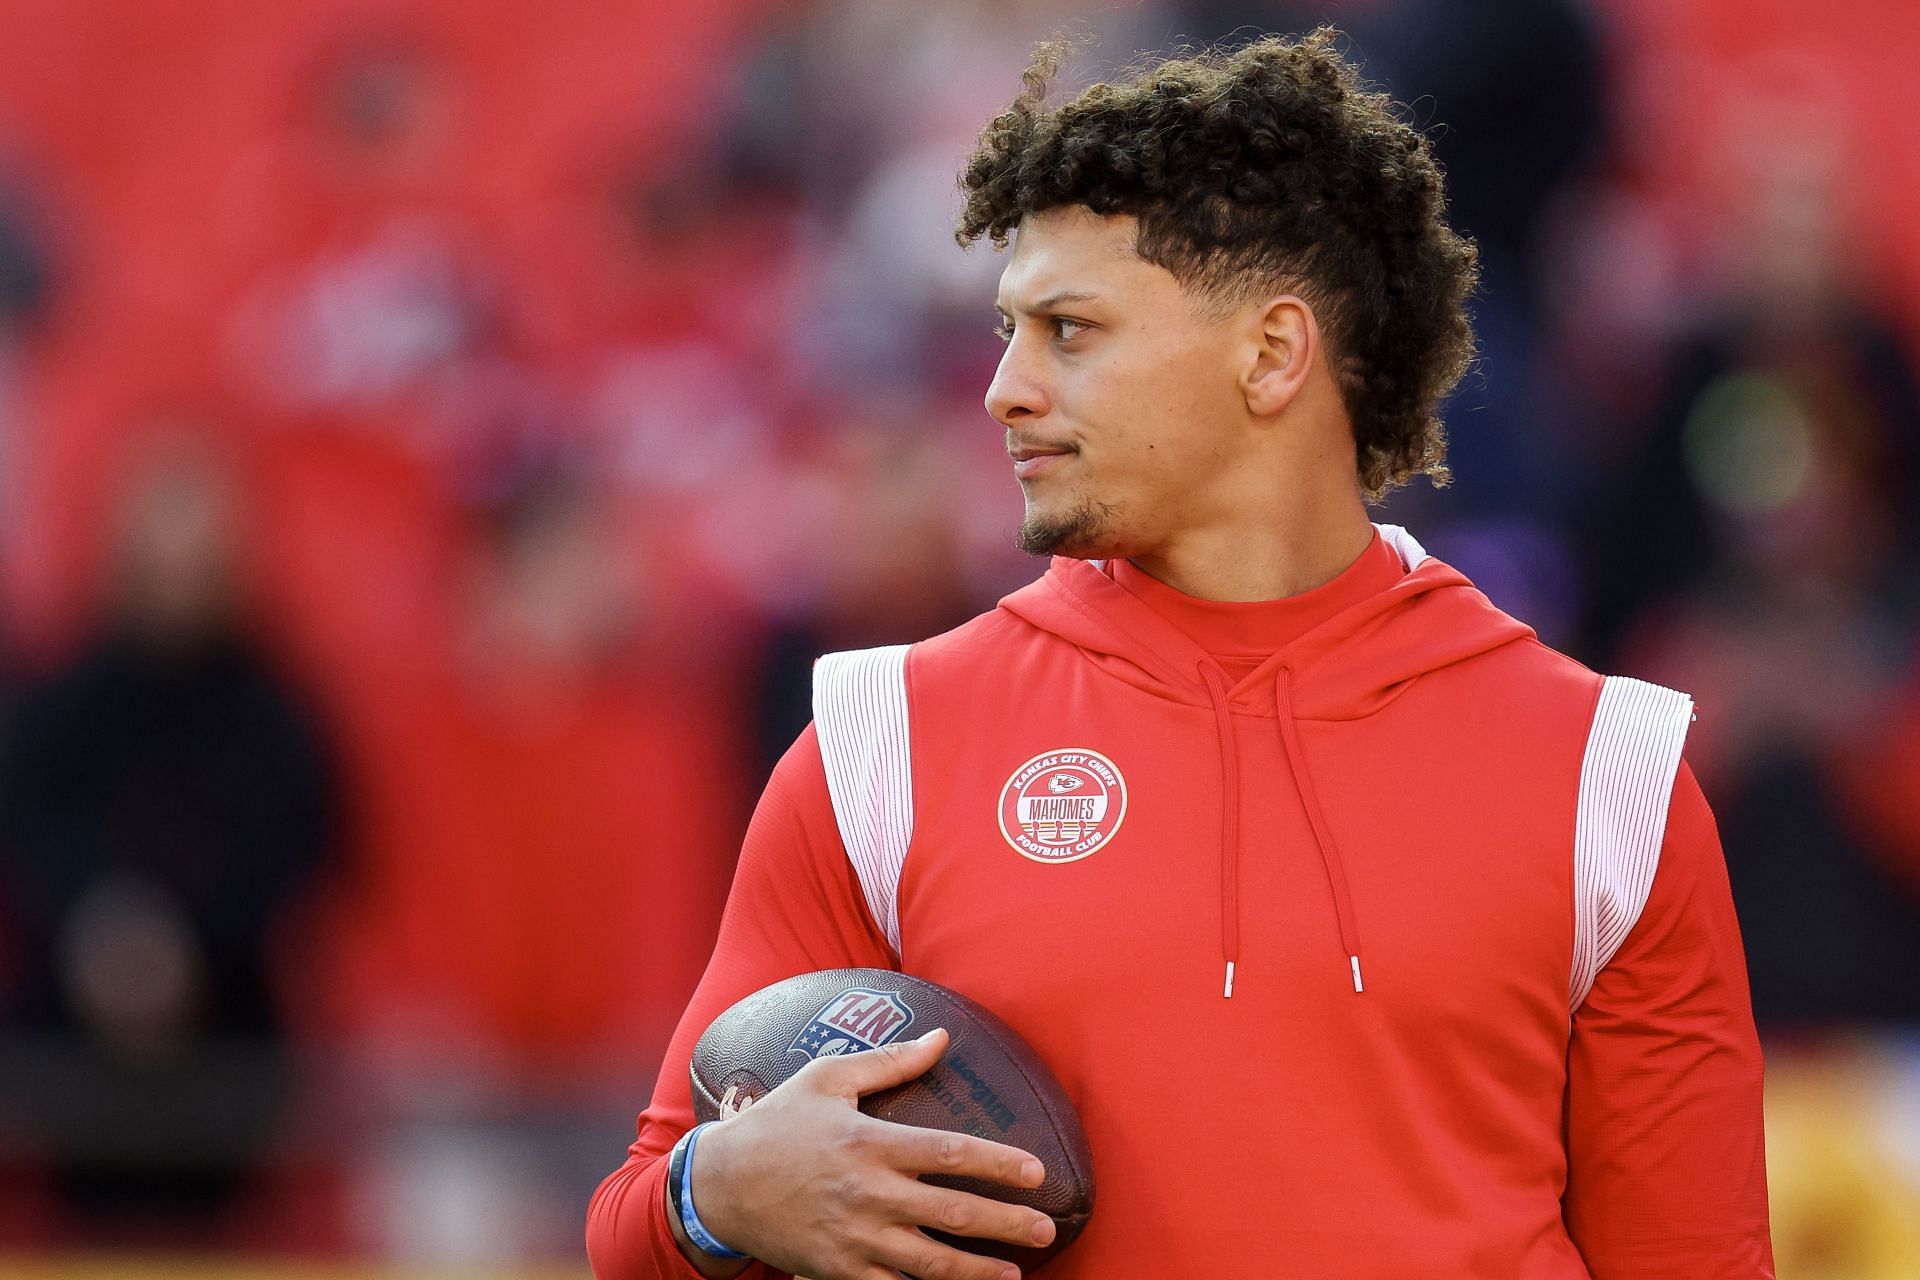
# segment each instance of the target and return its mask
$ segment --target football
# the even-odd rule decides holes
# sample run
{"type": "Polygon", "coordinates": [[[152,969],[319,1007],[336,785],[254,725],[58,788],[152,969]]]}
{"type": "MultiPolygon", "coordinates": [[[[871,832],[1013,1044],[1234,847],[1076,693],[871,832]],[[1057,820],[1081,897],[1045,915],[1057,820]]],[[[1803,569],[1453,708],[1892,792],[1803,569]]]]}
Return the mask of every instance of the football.
{"type": "Polygon", "coordinates": [[[1075,1108],[1052,1073],[1027,1044],[993,1013],[956,992],[908,975],[883,969],[847,968],[803,974],[768,986],[735,1004],[711,1023],[694,1048],[689,1069],[696,1120],[719,1120],[743,1110],[818,1057],[865,1051],[944,1027],[951,1038],[943,1058],[920,1078],[862,1098],[862,1112],[889,1122],[968,1133],[1029,1151],[1045,1164],[1045,1180],[1038,1188],[1017,1188],[974,1179],[927,1176],[926,1181],[1029,1207],[1053,1217],[1057,1236],[1046,1248],[1023,1248],[988,1240],[929,1234],[961,1250],[1013,1261],[1029,1274],[1074,1241],[1089,1220],[1095,1199],[1091,1155],[1075,1108]]]}

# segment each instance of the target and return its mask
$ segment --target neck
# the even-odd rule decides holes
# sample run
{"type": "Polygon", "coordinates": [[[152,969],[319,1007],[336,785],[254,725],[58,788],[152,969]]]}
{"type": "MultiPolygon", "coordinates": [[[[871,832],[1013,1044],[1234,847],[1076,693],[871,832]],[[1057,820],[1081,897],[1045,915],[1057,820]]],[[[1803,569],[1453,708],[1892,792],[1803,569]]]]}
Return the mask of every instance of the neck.
{"type": "Polygon", "coordinates": [[[1189,596],[1213,601],[1244,602],[1280,599],[1301,594],[1326,583],[1354,564],[1371,542],[1375,531],[1356,492],[1351,501],[1338,503],[1329,511],[1298,510],[1260,526],[1204,529],[1181,533],[1153,551],[1129,557],[1142,572],[1189,596]]]}

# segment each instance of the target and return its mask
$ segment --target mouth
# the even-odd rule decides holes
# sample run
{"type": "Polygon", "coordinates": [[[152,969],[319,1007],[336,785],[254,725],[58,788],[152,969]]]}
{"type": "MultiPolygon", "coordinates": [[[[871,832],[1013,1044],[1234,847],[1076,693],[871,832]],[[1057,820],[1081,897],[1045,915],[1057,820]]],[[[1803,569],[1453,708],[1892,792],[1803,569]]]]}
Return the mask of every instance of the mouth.
{"type": "Polygon", "coordinates": [[[1078,450],[1068,446],[1050,446],[1026,443],[1008,446],[1008,453],[1013,462],[1016,476],[1023,480],[1034,477],[1063,464],[1063,460],[1076,454],[1078,450]]]}

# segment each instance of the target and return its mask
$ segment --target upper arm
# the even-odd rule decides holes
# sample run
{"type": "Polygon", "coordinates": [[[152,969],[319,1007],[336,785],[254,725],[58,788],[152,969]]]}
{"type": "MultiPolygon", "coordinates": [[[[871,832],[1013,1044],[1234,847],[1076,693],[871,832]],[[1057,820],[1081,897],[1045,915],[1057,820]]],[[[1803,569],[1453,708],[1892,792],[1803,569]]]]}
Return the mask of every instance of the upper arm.
{"type": "Polygon", "coordinates": [[[1564,1209],[1568,1228],[1595,1276],[1770,1276],[1761,1098],[1761,1054],[1751,1012],[1743,950],[1717,829],[1691,769],[1682,761],[1674,782],[1658,863],[1643,911],[1574,1015],[1568,1062],[1567,1131],[1569,1170],[1564,1209]]]}

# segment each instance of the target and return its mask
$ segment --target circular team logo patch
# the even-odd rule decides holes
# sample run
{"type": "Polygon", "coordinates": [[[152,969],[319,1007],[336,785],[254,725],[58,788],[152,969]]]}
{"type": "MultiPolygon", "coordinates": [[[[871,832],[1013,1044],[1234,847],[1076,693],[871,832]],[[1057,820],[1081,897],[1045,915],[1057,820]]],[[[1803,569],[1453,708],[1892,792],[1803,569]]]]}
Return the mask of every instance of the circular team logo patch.
{"type": "Polygon", "coordinates": [[[1102,754],[1084,749],[1066,749],[1047,752],[1032,758],[1013,773],[1000,794],[998,819],[1003,836],[1014,849],[1027,858],[1044,863],[1066,863],[1089,856],[1111,840],[1125,817],[1127,805],[1126,783],[1116,766],[1102,754]]]}

